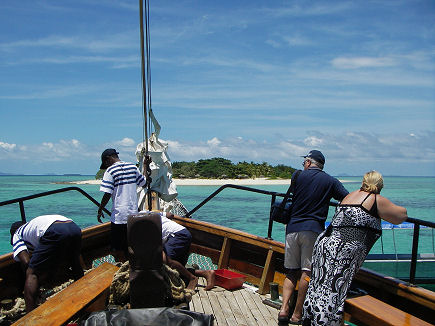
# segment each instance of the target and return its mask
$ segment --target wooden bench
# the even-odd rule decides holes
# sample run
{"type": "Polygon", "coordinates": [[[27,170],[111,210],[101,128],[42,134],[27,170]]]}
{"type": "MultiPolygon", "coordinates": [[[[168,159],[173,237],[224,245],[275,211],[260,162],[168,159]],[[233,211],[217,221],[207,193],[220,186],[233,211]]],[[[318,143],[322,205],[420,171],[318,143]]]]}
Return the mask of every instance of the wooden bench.
{"type": "Polygon", "coordinates": [[[73,283],[63,290],[24,316],[12,325],[17,326],[39,325],[52,326],[57,326],[64,325],[70,321],[77,314],[84,311],[95,311],[104,309],[105,301],[110,288],[114,273],[118,270],[118,267],[109,263],[105,262],[73,283]]]}
{"type": "Polygon", "coordinates": [[[433,325],[418,318],[392,306],[369,295],[363,295],[358,297],[348,298],[345,303],[345,319],[351,322],[355,322],[359,325],[358,321],[362,322],[365,325],[390,326],[403,326],[407,325],[418,326],[426,326],[433,325]]]}

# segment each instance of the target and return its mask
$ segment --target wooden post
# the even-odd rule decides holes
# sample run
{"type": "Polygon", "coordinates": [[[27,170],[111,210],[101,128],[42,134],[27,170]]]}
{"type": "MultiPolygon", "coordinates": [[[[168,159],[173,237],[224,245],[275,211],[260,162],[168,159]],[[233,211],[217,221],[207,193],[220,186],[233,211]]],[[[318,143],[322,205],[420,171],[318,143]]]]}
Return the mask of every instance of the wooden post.
{"type": "Polygon", "coordinates": [[[269,292],[269,283],[273,281],[275,270],[275,264],[273,263],[274,255],[274,251],[270,249],[268,252],[265,263],[264,267],[259,286],[258,293],[261,294],[265,294],[269,292]]]}
{"type": "Polygon", "coordinates": [[[232,240],[227,237],[225,237],[223,243],[219,259],[218,265],[218,269],[227,268],[229,264],[229,259],[231,248],[231,244],[232,240]]]}

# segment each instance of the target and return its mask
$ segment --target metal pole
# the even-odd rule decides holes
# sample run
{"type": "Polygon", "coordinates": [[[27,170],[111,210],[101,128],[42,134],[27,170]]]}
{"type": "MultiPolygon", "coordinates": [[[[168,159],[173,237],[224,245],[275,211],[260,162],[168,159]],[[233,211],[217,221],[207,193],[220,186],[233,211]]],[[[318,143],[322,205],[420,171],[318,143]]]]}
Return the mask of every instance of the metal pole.
{"type": "Polygon", "coordinates": [[[271,206],[269,218],[268,231],[267,237],[266,239],[272,240],[272,228],[273,224],[272,215],[272,207],[275,202],[276,198],[276,194],[273,194],[271,197],[271,206]]]}
{"type": "Polygon", "coordinates": [[[25,213],[24,205],[23,201],[19,201],[20,212],[21,216],[21,220],[24,222],[26,222],[26,218],[25,213]]]}
{"type": "Polygon", "coordinates": [[[420,225],[416,224],[414,226],[413,243],[412,250],[412,254],[410,270],[410,283],[414,284],[415,282],[416,267],[417,261],[418,244],[419,240],[419,235],[420,225]]]}

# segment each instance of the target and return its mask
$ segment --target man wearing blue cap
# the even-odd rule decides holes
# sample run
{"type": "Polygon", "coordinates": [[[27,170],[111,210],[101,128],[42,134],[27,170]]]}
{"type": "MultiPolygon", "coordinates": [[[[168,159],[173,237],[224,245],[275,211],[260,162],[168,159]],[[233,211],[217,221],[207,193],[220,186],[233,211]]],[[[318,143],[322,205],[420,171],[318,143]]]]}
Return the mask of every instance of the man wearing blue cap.
{"type": "Polygon", "coordinates": [[[137,167],[132,163],[120,161],[117,150],[110,148],[104,151],[101,156],[101,164],[100,169],[106,170],[100,187],[100,191],[104,192],[98,211],[97,216],[98,221],[102,223],[101,217],[104,217],[102,210],[111,198],[112,200],[111,223],[111,249],[116,261],[125,261],[127,257],[127,217],[138,213],[138,209],[137,186],[146,186],[146,180],[137,167]]]}
{"type": "Polygon", "coordinates": [[[304,168],[295,180],[290,181],[295,184],[292,200],[291,218],[286,228],[285,255],[284,265],[288,271],[283,285],[282,306],[278,316],[279,323],[302,324],[302,308],[311,274],[311,259],[314,244],[319,234],[323,232],[331,198],[341,201],[348,193],[340,181],[324,172],[325,157],[319,150],[311,150],[307,155],[303,156],[304,160],[302,164],[304,168]],[[298,280],[299,280],[297,300],[293,313],[290,317],[289,300],[294,291],[298,280]]]}

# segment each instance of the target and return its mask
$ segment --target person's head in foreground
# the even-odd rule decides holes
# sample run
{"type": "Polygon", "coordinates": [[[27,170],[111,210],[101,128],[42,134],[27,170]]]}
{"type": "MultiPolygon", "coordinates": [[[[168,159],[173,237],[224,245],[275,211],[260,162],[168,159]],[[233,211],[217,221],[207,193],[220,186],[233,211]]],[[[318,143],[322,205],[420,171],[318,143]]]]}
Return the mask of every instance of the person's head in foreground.
{"type": "Polygon", "coordinates": [[[383,180],[382,175],[378,172],[373,170],[373,171],[368,172],[363,176],[362,185],[360,189],[363,191],[371,193],[378,194],[380,193],[383,187],[383,180]]]}
{"type": "Polygon", "coordinates": [[[102,162],[100,168],[101,169],[105,170],[106,169],[110,166],[117,160],[119,160],[118,154],[119,154],[115,149],[111,148],[104,150],[101,156],[101,160],[102,162]]]}
{"type": "Polygon", "coordinates": [[[25,224],[26,223],[22,221],[19,221],[12,223],[10,230],[10,236],[11,236],[10,240],[10,244],[13,245],[13,237],[15,233],[19,227],[25,224]]]}
{"type": "Polygon", "coordinates": [[[323,170],[323,169],[325,162],[325,158],[323,154],[318,150],[312,150],[306,155],[301,157],[305,158],[304,159],[303,166],[305,170],[309,168],[310,166],[314,165],[318,167],[319,169],[323,170]]]}

